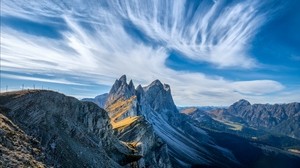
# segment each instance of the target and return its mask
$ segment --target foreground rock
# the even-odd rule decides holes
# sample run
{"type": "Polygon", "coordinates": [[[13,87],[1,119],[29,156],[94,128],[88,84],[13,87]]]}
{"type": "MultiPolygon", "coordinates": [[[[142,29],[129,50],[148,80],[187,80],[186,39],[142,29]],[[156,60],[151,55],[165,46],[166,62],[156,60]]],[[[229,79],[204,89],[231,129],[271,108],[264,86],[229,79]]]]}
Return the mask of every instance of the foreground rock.
{"type": "MultiPolygon", "coordinates": [[[[47,164],[56,167],[97,167],[105,165],[107,167],[114,167],[129,166],[141,158],[139,155],[133,155],[134,151],[124,143],[118,140],[114,135],[107,112],[97,106],[93,103],[87,102],[81,102],[74,98],[50,91],[41,91],[37,90],[33,91],[26,91],[3,93],[0,96],[0,105],[7,110],[1,113],[14,123],[8,130],[13,130],[16,134],[17,138],[25,138],[24,143],[16,146],[20,147],[25,146],[31,149],[35,149],[31,146],[36,142],[28,143],[27,134],[35,138],[41,145],[45,154],[44,161],[34,156],[37,155],[33,152],[32,156],[28,155],[26,162],[26,156],[22,164],[27,165],[28,160],[32,161],[34,165],[42,165],[47,164]],[[17,128],[20,127],[24,132],[21,131],[17,128]]],[[[1,140],[1,150],[7,150],[7,143],[1,140]]],[[[5,158],[1,156],[1,162],[6,162],[5,158]]],[[[41,151],[40,147],[33,151],[41,151]]],[[[15,165],[12,160],[10,167],[15,165]]],[[[25,149],[24,153],[28,153],[25,149]]],[[[5,138],[6,141],[10,139],[5,138]]],[[[7,120],[4,116],[4,120],[7,120]]]]}
{"type": "MultiPolygon", "coordinates": [[[[45,154],[42,150],[42,148],[38,141],[31,137],[27,135],[17,126],[10,120],[2,114],[0,115],[0,167],[37,167],[41,168],[46,167],[45,163],[45,154]]],[[[4,112],[1,109],[0,111],[2,113],[4,112]]]]}

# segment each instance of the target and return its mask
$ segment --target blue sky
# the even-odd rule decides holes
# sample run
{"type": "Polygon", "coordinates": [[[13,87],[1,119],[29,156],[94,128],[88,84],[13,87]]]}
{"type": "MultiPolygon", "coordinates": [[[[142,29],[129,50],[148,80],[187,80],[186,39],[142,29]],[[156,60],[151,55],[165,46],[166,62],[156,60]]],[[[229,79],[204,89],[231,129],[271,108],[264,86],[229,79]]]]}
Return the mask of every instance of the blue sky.
{"type": "Polygon", "coordinates": [[[42,88],[55,90],[78,98],[91,97],[108,92],[115,79],[125,74],[137,84],[146,85],[158,78],[164,83],[170,84],[176,105],[228,105],[240,99],[247,99],[253,103],[286,103],[300,100],[300,24],[299,1],[268,0],[263,2],[258,0],[244,0],[162,1],[90,1],[78,0],[74,1],[46,0],[35,1],[17,0],[1,0],[1,91],[10,90],[19,90],[24,83],[25,88],[42,88]]]}

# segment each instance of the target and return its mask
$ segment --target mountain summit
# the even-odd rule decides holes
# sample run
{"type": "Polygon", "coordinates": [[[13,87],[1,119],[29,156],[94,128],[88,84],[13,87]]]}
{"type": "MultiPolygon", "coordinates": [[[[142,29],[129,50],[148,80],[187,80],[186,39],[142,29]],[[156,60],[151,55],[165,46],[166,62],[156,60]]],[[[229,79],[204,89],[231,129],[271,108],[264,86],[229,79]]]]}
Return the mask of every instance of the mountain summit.
{"type": "MultiPolygon", "coordinates": [[[[122,75],[119,80],[116,80],[111,89],[108,96],[107,100],[107,104],[109,104],[113,103],[117,100],[121,98],[127,99],[134,95],[135,93],[135,88],[133,84],[132,80],[131,80],[128,85],[127,82],[126,75],[122,75]]],[[[107,106],[106,104],[105,106],[107,106]]]]}
{"type": "MultiPolygon", "coordinates": [[[[147,86],[143,87],[140,85],[133,91],[133,85],[132,80],[128,85],[126,82],[126,77],[124,74],[120,79],[116,81],[109,93],[106,108],[112,121],[113,125],[119,126],[125,123],[132,123],[121,129],[115,129],[121,139],[125,137],[140,137],[135,134],[128,135],[128,131],[124,130],[134,130],[133,128],[136,119],[144,118],[145,122],[144,126],[148,125],[147,132],[153,131],[154,134],[159,137],[155,141],[162,139],[164,143],[166,143],[168,148],[167,152],[173,165],[181,165],[178,167],[186,167],[198,165],[226,166],[231,165],[236,165],[237,162],[233,155],[228,151],[219,146],[217,146],[205,132],[205,131],[198,128],[184,115],[179,113],[177,108],[173,100],[170,87],[168,84],[164,84],[157,79],[147,86]],[[207,152],[212,150],[215,152],[207,152]]],[[[126,141],[135,141],[135,138],[127,138],[126,141]]],[[[161,151],[166,151],[161,147],[157,149],[161,151]]],[[[141,162],[140,165],[144,165],[141,162]]]]}

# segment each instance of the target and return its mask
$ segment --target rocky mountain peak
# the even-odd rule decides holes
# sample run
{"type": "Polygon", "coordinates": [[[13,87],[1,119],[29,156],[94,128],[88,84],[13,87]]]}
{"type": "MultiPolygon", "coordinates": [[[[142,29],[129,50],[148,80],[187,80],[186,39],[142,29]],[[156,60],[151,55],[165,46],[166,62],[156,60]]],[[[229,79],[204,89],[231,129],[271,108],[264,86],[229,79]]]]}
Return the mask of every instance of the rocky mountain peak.
{"type": "Polygon", "coordinates": [[[151,83],[151,84],[144,88],[144,93],[145,91],[143,98],[152,108],[155,111],[162,111],[166,110],[171,111],[177,111],[177,109],[174,103],[170,90],[170,86],[166,84],[163,85],[159,80],[156,80],[151,83]]]}
{"type": "Polygon", "coordinates": [[[250,108],[251,108],[251,106],[250,102],[246,101],[248,100],[242,99],[238,101],[231,105],[228,109],[228,110],[231,114],[235,114],[244,113],[250,108]]]}
{"type": "Polygon", "coordinates": [[[144,92],[144,90],[142,86],[140,85],[138,85],[136,89],[137,92],[144,92]]]}
{"type": "Polygon", "coordinates": [[[164,85],[160,82],[161,81],[157,79],[153,81],[148,87],[157,86],[158,86],[160,87],[164,85]]]}
{"type": "Polygon", "coordinates": [[[136,96],[137,100],[137,102],[133,102],[138,104],[138,106],[144,109],[152,109],[152,111],[160,112],[165,111],[174,112],[178,112],[173,100],[170,87],[168,84],[162,84],[162,82],[158,80],[153,81],[149,86],[143,87],[140,84],[135,90],[132,80],[130,80],[129,84],[127,84],[125,75],[123,75],[120,79],[116,80],[115,84],[113,85],[108,97],[106,104],[106,108],[114,104],[119,101],[128,100],[133,96],[136,96]]]}
{"type": "Polygon", "coordinates": [[[131,80],[128,85],[127,82],[126,75],[122,75],[119,79],[120,80],[116,80],[109,93],[106,104],[110,104],[121,98],[122,98],[126,99],[131,97],[131,96],[135,95],[135,88],[133,84],[132,80],[131,80]]]}
{"type": "Polygon", "coordinates": [[[142,86],[141,85],[138,85],[137,89],[136,87],[136,95],[139,101],[140,101],[141,98],[144,94],[144,90],[142,86]]]}
{"type": "Polygon", "coordinates": [[[250,102],[244,99],[242,99],[232,105],[233,106],[249,106],[252,104],[250,102]]]}
{"type": "Polygon", "coordinates": [[[135,87],[132,80],[131,79],[128,85],[128,89],[129,91],[133,96],[135,93],[135,87]]]}
{"type": "Polygon", "coordinates": [[[126,75],[122,75],[119,80],[120,81],[123,83],[126,83],[127,82],[127,78],[126,75]]]}

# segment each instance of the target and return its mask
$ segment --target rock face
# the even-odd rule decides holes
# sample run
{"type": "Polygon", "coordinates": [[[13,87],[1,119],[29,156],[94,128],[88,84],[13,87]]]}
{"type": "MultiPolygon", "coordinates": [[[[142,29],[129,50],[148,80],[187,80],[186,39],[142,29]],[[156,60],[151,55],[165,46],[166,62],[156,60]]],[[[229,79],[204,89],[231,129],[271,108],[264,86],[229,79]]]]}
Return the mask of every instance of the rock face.
{"type": "Polygon", "coordinates": [[[4,111],[0,110],[0,159],[0,167],[39,167],[41,168],[46,167],[45,162],[45,154],[43,151],[41,146],[38,141],[31,137],[27,135],[17,126],[10,120],[2,114],[4,111]]]}
{"type": "Polygon", "coordinates": [[[119,139],[127,143],[135,150],[135,154],[143,156],[137,163],[136,166],[139,167],[171,167],[170,161],[167,152],[167,147],[165,143],[155,134],[152,127],[143,117],[139,116],[133,117],[128,117],[114,125],[115,134],[119,137],[119,139]]]}
{"type": "Polygon", "coordinates": [[[126,77],[124,74],[119,80],[116,80],[109,93],[105,107],[113,103],[117,100],[122,99],[127,99],[135,95],[135,88],[132,81],[129,82],[129,84],[127,84],[126,77]]]}
{"type": "Polygon", "coordinates": [[[116,81],[109,93],[108,99],[105,106],[108,113],[111,118],[111,122],[115,131],[115,135],[121,140],[128,143],[134,150],[135,154],[143,156],[136,164],[137,167],[159,167],[166,168],[171,167],[171,163],[168,156],[167,151],[167,147],[165,143],[155,134],[152,126],[146,121],[144,117],[139,114],[141,114],[140,107],[141,109],[140,102],[141,97],[144,93],[143,89],[139,85],[140,91],[139,89],[135,90],[132,81],[127,85],[126,76],[122,76],[119,80],[116,81]]]}
{"type": "Polygon", "coordinates": [[[81,100],[84,101],[92,102],[98,105],[99,107],[104,108],[106,102],[108,97],[108,93],[104,93],[106,94],[99,95],[94,98],[85,98],[81,100]]]}
{"type": "Polygon", "coordinates": [[[276,132],[300,139],[300,103],[278,104],[271,105],[269,104],[255,104],[251,105],[248,101],[244,100],[239,100],[239,101],[230,106],[228,109],[224,110],[217,115],[217,117],[226,119],[227,120],[236,121],[252,127],[266,130],[276,132]]]}
{"type": "Polygon", "coordinates": [[[139,165],[143,167],[143,163],[148,163],[160,165],[160,167],[170,167],[172,162],[173,167],[185,167],[205,165],[216,166],[236,166],[238,164],[233,155],[227,150],[219,146],[217,146],[205,132],[199,128],[194,126],[185,115],[179,113],[174,103],[172,98],[170,86],[166,84],[163,84],[158,80],[153,81],[150,85],[143,87],[139,85],[133,93],[132,88],[133,84],[127,84],[124,75],[120,79],[115,82],[109,94],[109,98],[106,104],[106,108],[114,122],[113,127],[118,128],[114,125],[123,125],[119,123],[128,122],[135,117],[142,118],[131,123],[121,129],[116,129],[116,134],[121,139],[125,141],[135,142],[138,139],[143,139],[137,147],[136,150],[143,155],[147,156],[144,151],[148,151],[148,149],[154,149],[155,152],[150,154],[149,159],[154,157],[161,156],[160,160],[155,159],[149,160],[144,157],[144,161],[140,160],[139,165]],[[141,135],[137,130],[141,128],[148,133],[141,135]],[[120,121],[114,117],[122,116],[120,121]],[[146,146],[142,144],[151,144],[146,146]],[[166,146],[162,144],[168,144],[166,146]]]}
{"type": "MultiPolygon", "coordinates": [[[[7,109],[4,114],[14,123],[23,129],[24,133],[33,137],[40,143],[44,150],[46,157],[45,162],[55,167],[99,167],[99,165],[104,165],[108,167],[119,167],[132,164],[141,158],[137,155],[133,155],[133,150],[124,143],[118,140],[113,134],[113,130],[107,112],[97,106],[93,103],[87,102],[81,102],[74,98],[50,91],[42,91],[37,90],[33,91],[26,91],[3,93],[0,96],[0,105],[7,109]]],[[[11,128],[20,133],[20,138],[22,133],[16,128],[11,128]]],[[[5,151],[5,148],[0,149],[5,151]]],[[[37,160],[36,164],[39,164],[37,160]]]]}
{"type": "Polygon", "coordinates": [[[141,104],[148,105],[149,105],[152,110],[160,112],[165,111],[171,111],[175,112],[178,110],[177,109],[174,103],[171,93],[170,86],[166,84],[162,84],[159,80],[155,80],[148,86],[144,88],[143,92],[144,92],[142,97],[141,95],[141,104]]]}

